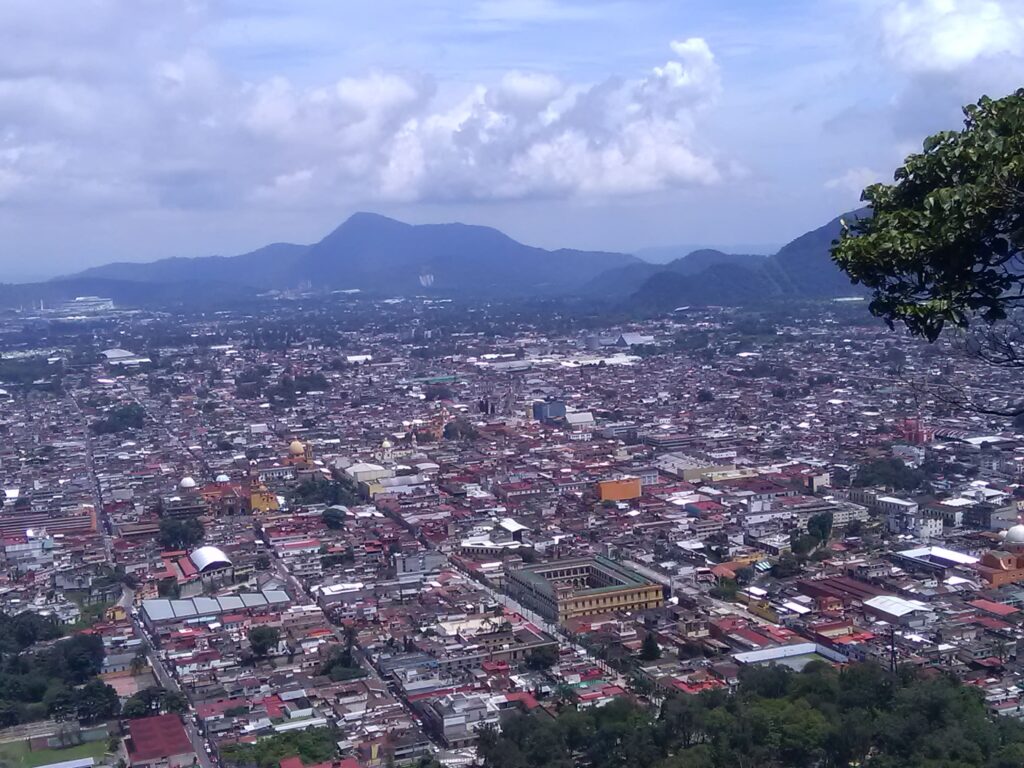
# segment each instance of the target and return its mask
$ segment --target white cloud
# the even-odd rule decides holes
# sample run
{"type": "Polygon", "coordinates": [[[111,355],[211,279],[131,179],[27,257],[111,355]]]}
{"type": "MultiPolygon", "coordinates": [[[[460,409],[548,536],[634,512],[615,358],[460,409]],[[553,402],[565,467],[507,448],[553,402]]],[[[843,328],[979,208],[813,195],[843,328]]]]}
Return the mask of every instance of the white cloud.
{"type": "Polygon", "coordinates": [[[678,57],[637,80],[610,79],[589,87],[565,88],[559,81],[545,76],[513,74],[492,89],[480,88],[451,111],[423,116],[405,124],[395,139],[379,190],[400,199],[504,199],[528,197],[605,196],[651,192],[674,187],[717,183],[724,174],[713,157],[696,146],[695,119],[700,110],[711,102],[719,90],[718,73],[711,51],[703,40],[693,39],[672,44],[678,57]]]}
{"type": "Polygon", "coordinates": [[[847,170],[838,176],[825,181],[824,188],[828,190],[837,190],[858,199],[862,191],[869,185],[882,181],[884,174],[865,167],[855,167],[847,170]]]}
{"type": "Polygon", "coordinates": [[[1024,4],[1016,0],[1011,2],[996,0],[906,0],[889,6],[883,13],[882,31],[886,51],[890,58],[908,71],[916,73],[949,72],[961,69],[981,59],[999,59],[1006,56],[1019,57],[1024,46],[1024,4]]]}
{"type": "MultiPolygon", "coordinates": [[[[0,148],[0,194],[7,202],[152,207],[339,204],[380,200],[430,201],[607,196],[641,193],[718,182],[732,165],[716,158],[699,139],[698,117],[720,92],[718,68],[708,44],[698,37],[671,43],[672,59],[637,78],[611,78],[596,84],[567,83],[547,73],[513,71],[490,86],[476,85],[455,105],[439,106],[433,79],[422,74],[378,71],[317,85],[298,84],[280,75],[249,83],[235,77],[202,46],[202,6],[163,4],[155,22],[140,11],[140,37],[125,39],[122,19],[111,0],[96,0],[99,11],[84,30],[66,39],[67,60],[84,62],[69,69],[41,53],[56,21],[49,11],[36,11],[37,27],[20,17],[21,36],[0,37],[0,115],[8,129],[0,148]],[[36,52],[35,71],[11,71],[24,51],[36,52]],[[107,56],[100,48],[115,40],[107,56]]],[[[572,12],[571,7],[545,0],[485,4],[490,12],[533,17],[572,12]]]]}

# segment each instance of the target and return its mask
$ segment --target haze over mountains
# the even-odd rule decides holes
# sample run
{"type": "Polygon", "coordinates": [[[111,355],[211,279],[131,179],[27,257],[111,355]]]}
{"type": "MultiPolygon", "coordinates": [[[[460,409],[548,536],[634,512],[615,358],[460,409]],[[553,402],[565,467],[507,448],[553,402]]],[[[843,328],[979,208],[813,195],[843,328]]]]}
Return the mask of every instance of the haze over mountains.
{"type": "Polygon", "coordinates": [[[410,225],[377,214],[357,213],[320,241],[308,246],[277,243],[240,256],[165,260],[149,263],[117,263],[89,269],[75,276],[144,282],[183,280],[234,281],[262,290],[292,288],[305,283],[337,290],[355,289],[391,295],[426,293],[483,297],[571,294],[605,270],[641,262],[634,256],[618,253],[565,250],[550,251],[524,245],[493,228],[460,224],[410,225]]]}
{"type": "Polygon", "coordinates": [[[664,264],[653,264],[628,254],[564,249],[552,251],[524,245],[493,228],[460,224],[410,225],[377,214],[356,213],[316,244],[275,243],[245,254],[229,257],[170,258],[146,263],[112,263],[43,283],[3,287],[0,298],[7,305],[43,300],[52,302],[84,294],[108,295],[120,304],[143,304],[251,296],[256,292],[311,287],[315,290],[359,290],[374,295],[427,295],[501,299],[544,296],[580,296],[660,310],[684,304],[738,304],[776,298],[833,298],[857,292],[831,261],[828,248],[840,231],[838,218],[786,245],[773,255],[730,254],[710,249],[697,250],[664,264]]]}

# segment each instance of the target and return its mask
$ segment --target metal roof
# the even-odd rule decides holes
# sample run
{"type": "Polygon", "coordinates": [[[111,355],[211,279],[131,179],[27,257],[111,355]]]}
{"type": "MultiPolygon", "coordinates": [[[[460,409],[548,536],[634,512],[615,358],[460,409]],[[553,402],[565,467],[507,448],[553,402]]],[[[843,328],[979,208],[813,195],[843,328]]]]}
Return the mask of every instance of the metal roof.
{"type": "Polygon", "coordinates": [[[209,570],[231,567],[232,563],[229,557],[221,549],[211,546],[205,546],[197,549],[190,554],[189,557],[200,573],[209,570]]]}
{"type": "Polygon", "coordinates": [[[150,621],[161,622],[195,619],[199,617],[214,617],[224,613],[262,607],[289,604],[291,599],[286,592],[278,590],[225,596],[214,598],[200,597],[179,600],[157,599],[142,600],[142,611],[150,621]]]}

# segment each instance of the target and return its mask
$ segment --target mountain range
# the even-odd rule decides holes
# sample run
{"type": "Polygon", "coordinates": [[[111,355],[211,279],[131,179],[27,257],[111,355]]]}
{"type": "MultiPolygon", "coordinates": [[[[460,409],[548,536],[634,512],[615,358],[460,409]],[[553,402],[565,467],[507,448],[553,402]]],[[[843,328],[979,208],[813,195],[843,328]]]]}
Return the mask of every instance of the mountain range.
{"type": "Polygon", "coordinates": [[[371,213],[356,213],[320,241],[310,245],[275,243],[242,255],[162,259],[155,262],[115,262],[42,283],[0,286],[0,302],[8,306],[43,300],[50,303],[85,294],[109,296],[122,305],[164,304],[239,299],[261,292],[312,286],[317,291],[358,289],[373,296],[428,295],[500,299],[543,296],[582,296],[658,311],[685,304],[738,304],[769,299],[838,297],[855,293],[852,285],[830,260],[829,247],[840,231],[839,218],[799,237],[772,255],[731,254],[702,248],[663,264],[654,264],[624,253],[562,249],[552,251],[524,245],[493,228],[460,224],[411,225],[371,213]]]}
{"type": "Polygon", "coordinates": [[[357,289],[374,294],[401,295],[425,293],[487,297],[570,294],[607,269],[641,263],[635,256],[619,253],[568,250],[550,251],[521,244],[494,228],[461,224],[410,225],[375,214],[357,213],[320,241],[308,246],[278,243],[236,257],[174,258],[148,263],[115,263],[86,270],[74,277],[99,278],[151,283],[186,279],[240,283],[260,290],[293,288],[304,283],[335,290],[357,289]]]}

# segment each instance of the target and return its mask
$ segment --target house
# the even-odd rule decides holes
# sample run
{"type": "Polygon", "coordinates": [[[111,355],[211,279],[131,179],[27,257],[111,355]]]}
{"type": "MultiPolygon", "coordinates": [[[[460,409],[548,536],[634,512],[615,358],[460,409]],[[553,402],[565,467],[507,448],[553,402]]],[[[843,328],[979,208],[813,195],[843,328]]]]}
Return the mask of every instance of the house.
{"type": "Polygon", "coordinates": [[[193,764],[197,758],[197,754],[180,718],[177,714],[165,714],[150,717],[128,720],[127,725],[128,735],[125,741],[129,763],[133,768],[184,768],[193,764]]]}

